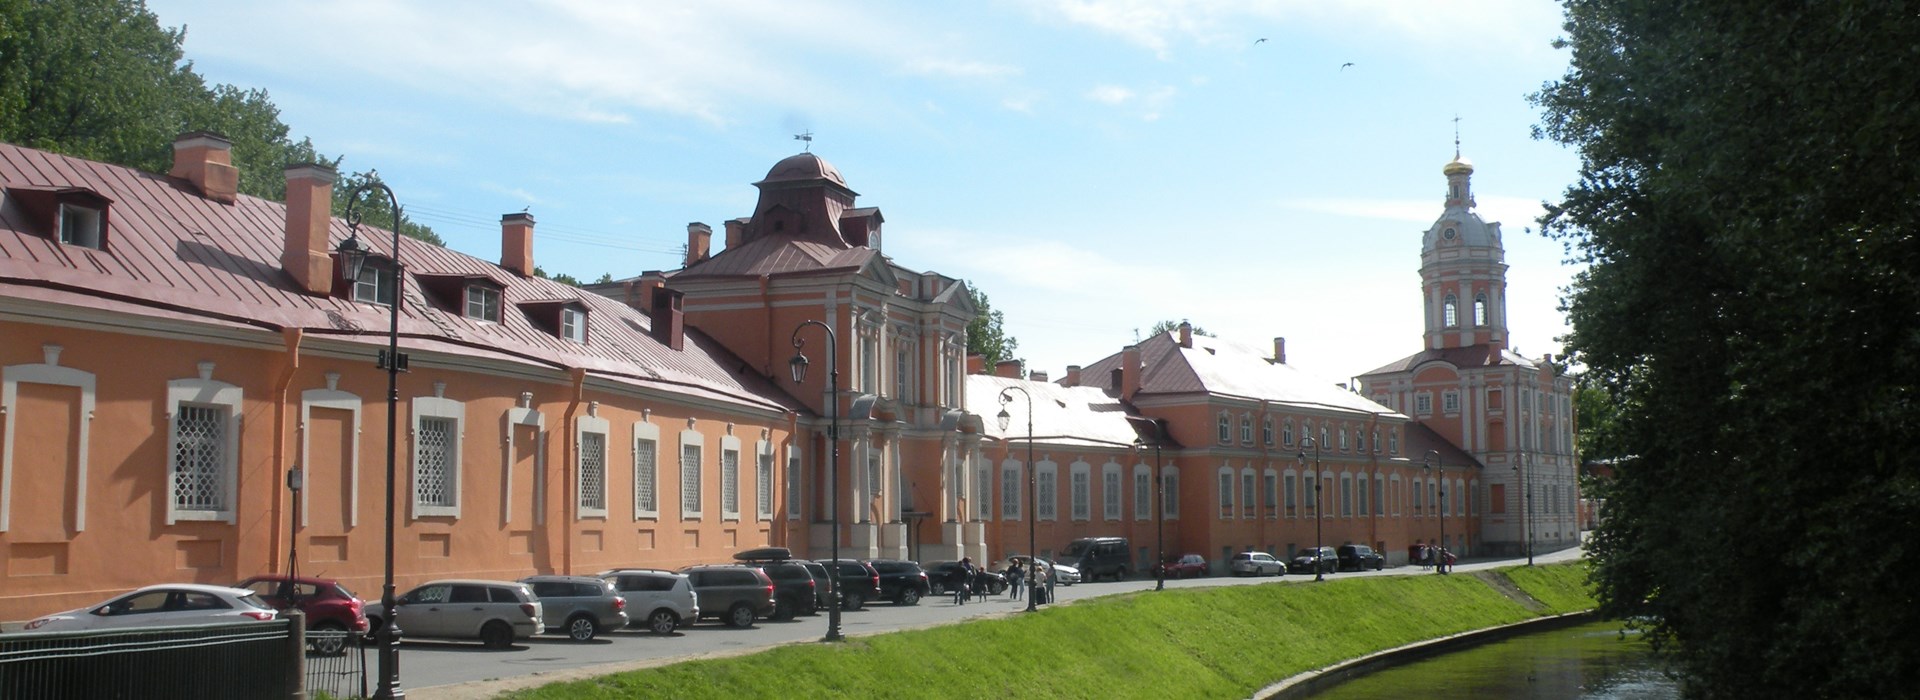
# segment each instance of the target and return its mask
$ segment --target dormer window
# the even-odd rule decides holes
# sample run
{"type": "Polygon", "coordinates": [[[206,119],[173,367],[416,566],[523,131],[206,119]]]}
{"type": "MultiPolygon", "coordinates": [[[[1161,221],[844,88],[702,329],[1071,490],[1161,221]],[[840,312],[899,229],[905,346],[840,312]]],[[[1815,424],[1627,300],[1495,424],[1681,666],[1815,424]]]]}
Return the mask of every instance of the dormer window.
{"type": "Polygon", "coordinates": [[[501,294],[498,289],[480,285],[470,285],[466,287],[465,302],[465,315],[471,319],[496,323],[500,321],[501,294]]]}
{"type": "Polygon", "coordinates": [[[584,344],[586,340],[587,328],[587,316],[584,310],[572,308],[563,308],[561,312],[560,333],[561,337],[576,343],[584,344]]]}
{"type": "Polygon", "coordinates": [[[393,306],[396,286],[394,272],[390,261],[385,259],[369,258],[361,269],[353,284],[353,301],[393,306]]]}
{"type": "Polygon", "coordinates": [[[59,236],[62,243],[96,249],[102,249],[103,216],[100,209],[72,204],[62,203],[59,210],[59,236]]]}

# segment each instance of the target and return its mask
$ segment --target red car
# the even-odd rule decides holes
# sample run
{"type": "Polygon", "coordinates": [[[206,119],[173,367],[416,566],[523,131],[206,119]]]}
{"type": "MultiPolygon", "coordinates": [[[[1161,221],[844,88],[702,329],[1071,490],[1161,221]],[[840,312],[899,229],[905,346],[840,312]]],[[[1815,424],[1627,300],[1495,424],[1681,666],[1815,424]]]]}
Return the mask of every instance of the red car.
{"type": "Polygon", "coordinates": [[[1189,553],[1169,562],[1161,564],[1159,568],[1164,571],[1165,578],[1178,578],[1201,577],[1209,575],[1210,571],[1209,564],[1202,555],[1189,553]]]}
{"type": "MultiPolygon", "coordinates": [[[[311,631],[366,633],[369,628],[363,601],[338,582],[330,579],[269,574],[252,577],[233,586],[254,591],[266,603],[276,609],[298,608],[306,615],[306,628],[311,631]]],[[[310,642],[315,651],[324,654],[339,653],[347,644],[346,634],[317,636],[310,642]]]]}

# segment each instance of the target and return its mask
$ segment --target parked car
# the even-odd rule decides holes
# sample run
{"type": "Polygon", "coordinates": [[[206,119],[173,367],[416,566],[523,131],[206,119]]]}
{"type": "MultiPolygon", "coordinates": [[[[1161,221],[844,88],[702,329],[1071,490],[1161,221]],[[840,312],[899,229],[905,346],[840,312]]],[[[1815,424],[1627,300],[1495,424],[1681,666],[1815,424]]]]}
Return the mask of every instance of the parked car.
{"type": "Polygon", "coordinates": [[[842,608],[846,610],[860,610],[866,602],[880,598],[880,575],[872,566],[863,561],[850,559],[822,560],[823,566],[832,567],[837,573],[841,592],[842,608]]]}
{"type": "Polygon", "coordinates": [[[761,569],[743,565],[700,565],[682,568],[701,603],[700,617],[718,619],[733,627],[750,627],[760,618],[772,615],[776,608],[774,592],[776,587],[770,577],[761,569]]]}
{"type": "Polygon", "coordinates": [[[1367,545],[1348,544],[1337,547],[1337,569],[1341,571],[1361,571],[1367,569],[1380,570],[1384,569],[1384,557],[1367,545]]]}
{"type": "Polygon", "coordinates": [[[1338,559],[1333,547],[1327,546],[1323,546],[1316,548],[1301,548],[1288,564],[1288,573],[1317,573],[1330,573],[1336,571],[1338,559]]]}
{"type": "Polygon", "coordinates": [[[305,626],[309,631],[326,633],[309,637],[309,645],[318,653],[329,655],[341,652],[346,647],[348,634],[364,634],[369,628],[362,600],[340,583],[331,579],[308,577],[291,577],[281,573],[251,577],[233,586],[254,591],[265,604],[277,610],[300,609],[305,616],[305,626]]]}
{"type": "MultiPolygon", "coordinates": [[[[949,595],[952,590],[952,572],[960,563],[953,561],[936,561],[926,565],[925,569],[927,578],[931,583],[931,594],[936,595],[949,595]]],[[[971,584],[973,592],[994,595],[1004,592],[1009,582],[1002,573],[985,568],[976,568],[976,575],[971,584]]]]}
{"type": "Polygon", "coordinates": [[[828,609],[832,604],[828,569],[819,562],[810,560],[793,560],[806,568],[815,580],[816,610],[828,609]]]}
{"type": "Polygon", "coordinates": [[[600,578],[580,576],[541,575],[522,578],[520,582],[528,585],[541,602],[547,632],[563,631],[574,641],[589,641],[602,632],[625,627],[629,621],[626,610],[627,600],[607,581],[600,578]]]}
{"type": "Polygon", "coordinates": [[[1043,565],[1053,568],[1058,585],[1064,586],[1079,583],[1083,580],[1082,572],[1078,568],[1067,563],[1042,559],[1043,565]]]}
{"type": "Polygon", "coordinates": [[[1129,574],[1132,553],[1127,539],[1122,537],[1086,537],[1071,541],[1058,558],[1059,562],[1077,568],[1087,581],[1097,581],[1104,577],[1110,577],[1116,581],[1125,580],[1129,574]]]}
{"type": "Polygon", "coordinates": [[[698,619],[700,612],[698,597],[685,574],[655,569],[616,569],[599,573],[599,577],[611,583],[627,601],[630,624],[642,626],[656,634],[670,634],[682,625],[691,625],[698,619]]]}
{"type": "Polygon", "coordinates": [[[1177,579],[1182,578],[1203,577],[1210,574],[1209,564],[1202,554],[1189,553],[1164,563],[1157,567],[1156,575],[1177,579]]]}
{"type": "Polygon", "coordinates": [[[1286,573],[1287,566],[1271,555],[1264,552],[1240,552],[1232,555],[1229,561],[1228,569],[1231,574],[1237,576],[1249,576],[1282,575],[1286,573]]]}
{"type": "Polygon", "coordinates": [[[776,609],[771,618],[777,620],[789,620],[800,614],[812,615],[824,604],[825,597],[820,590],[826,586],[823,567],[817,574],[800,560],[793,559],[787,547],[766,547],[742,551],[734,555],[735,560],[763,570],[775,584],[776,609]]]}
{"type": "Polygon", "coordinates": [[[143,587],[95,605],[43,616],[26,623],[24,631],[42,632],[184,625],[275,620],[279,615],[252,590],[211,585],[182,583],[143,587]]]}
{"type": "MultiPolygon", "coordinates": [[[[525,583],[507,581],[458,579],[434,581],[422,585],[397,598],[391,615],[398,625],[404,638],[477,639],[490,648],[510,647],[516,639],[530,638],[544,629],[542,602],[525,583]]],[[[371,602],[365,607],[370,627],[377,631],[390,617],[380,602],[371,602]]]]}
{"type": "Polygon", "coordinates": [[[931,594],[931,586],[928,573],[916,562],[902,560],[877,559],[866,562],[879,574],[879,597],[891,601],[897,605],[916,605],[922,597],[931,594]]]}

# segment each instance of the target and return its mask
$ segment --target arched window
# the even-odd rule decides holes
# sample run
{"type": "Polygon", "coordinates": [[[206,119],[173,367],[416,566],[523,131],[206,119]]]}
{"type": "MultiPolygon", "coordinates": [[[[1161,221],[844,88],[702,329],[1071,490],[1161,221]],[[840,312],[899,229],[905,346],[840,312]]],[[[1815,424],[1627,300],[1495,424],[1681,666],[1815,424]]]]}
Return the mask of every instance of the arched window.
{"type": "Polygon", "coordinates": [[[1485,294],[1481,293],[1476,295],[1474,302],[1473,313],[1474,326],[1484,327],[1489,325],[1489,311],[1488,300],[1485,294]]]}
{"type": "Polygon", "coordinates": [[[1443,304],[1443,323],[1444,327],[1452,328],[1458,326],[1457,297],[1449,293],[1444,299],[1443,304]]]}

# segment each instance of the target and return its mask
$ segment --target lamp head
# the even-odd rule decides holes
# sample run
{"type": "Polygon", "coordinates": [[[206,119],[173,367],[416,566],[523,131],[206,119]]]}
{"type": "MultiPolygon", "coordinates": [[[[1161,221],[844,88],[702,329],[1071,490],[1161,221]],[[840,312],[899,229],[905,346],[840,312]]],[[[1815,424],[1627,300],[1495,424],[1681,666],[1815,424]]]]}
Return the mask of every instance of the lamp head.
{"type": "Polygon", "coordinates": [[[339,253],[343,263],[345,279],[352,281],[358,279],[364,267],[370,250],[357,239],[357,226],[348,238],[341,242],[336,248],[335,252],[339,253]]]}
{"type": "Polygon", "coordinates": [[[808,369],[809,361],[803,353],[796,351],[796,354],[790,359],[789,364],[791,376],[794,383],[798,384],[803,383],[808,369]]]}
{"type": "MultiPolygon", "coordinates": [[[[998,428],[1003,431],[1009,429],[1011,420],[1010,413],[1003,407],[1001,411],[996,415],[998,428]]],[[[1004,395],[1001,397],[1004,405],[1006,398],[1004,395]]]]}

